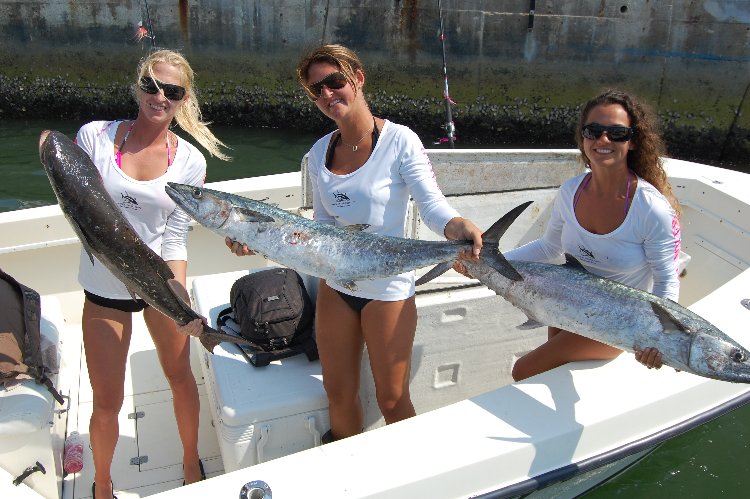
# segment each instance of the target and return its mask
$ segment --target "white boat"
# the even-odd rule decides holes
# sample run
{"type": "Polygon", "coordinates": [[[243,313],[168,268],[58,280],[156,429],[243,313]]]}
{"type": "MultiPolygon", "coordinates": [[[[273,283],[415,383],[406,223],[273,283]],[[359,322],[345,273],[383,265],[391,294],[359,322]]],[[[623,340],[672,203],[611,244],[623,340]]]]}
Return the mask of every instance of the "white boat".
{"type": "MultiPolygon", "coordinates": [[[[319,363],[298,355],[263,368],[252,367],[232,344],[223,343],[210,355],[195,341],[192,358],[201,398],[200,453],[210,479],[182,488],[181,448],[173,419],[171,395],[142,320],[137,318],[128,363],[125,404],[120,416],[120,435],[112,470],[115,492],[120,499],[151,495],[267,498],[336,497],[441,498],[536,496],[574,497],[633,464],[664,441],[750,401],[750,386],[706,379],[665,367],[658,371],[645,369],[629,353],[607,362],[575,362],[515,384],[509,375],[514,360],[546,339],[546,328],[523,332],[515,327],[526,321],[522,313],[484,287],[451,271],[417,293],[419,317],[412,366],[411,392],[418,416],[386,427],[377,409],[369,366],[365,361],[361,391],[368,425],[364,434],[321,446],[319,436],[329,428],[319,363]]],[[[80,245],[57,205],[0,214],[0,267],[42,295],[43,330],[59,348],[62,366],[54,383],[67,399],[61,408],[46,390],[31,382],[0,392],[0,497],[86,498],[91,494],[93,467],[87,438],[92,401],[81,341],[80,313],[84,297],[76,279],[80,245]],[[63,477],[61,461],[65,436],[76,429],[86,440],[83,471],[63,477]],[[47,472],[33,472],[16,487],[11,481],[39,462],[47,472]]],[[[682,207],[683,251],[690,257],[683,274],[680,301],[744,345],[749,347],[750,249],[750,175],[670,158],[665,164],[682,207]]],[[[500,243],[503,251],[539,236],[559,184],[582,169],[575,150],[439,150],[429,151],[438,180],[453,206],[485,228],[511,208],[531,199],[535,202],[511,227],[500,243]]],[[[230,285],[239,275],[275,264],[260,257],[237,258],[227,251],[220,237],[195,224],[189,236],[189,282],[194,308],[215,323],[217,311],[228,303],[230,285]]],[[[274,203],[309,215],[311,200],[304,164],[300,172],[214,183],[210,187],[274,203]]],[[[415,211],[410,220],[410,237],[437,239],[421,222],[415,211]]]]}

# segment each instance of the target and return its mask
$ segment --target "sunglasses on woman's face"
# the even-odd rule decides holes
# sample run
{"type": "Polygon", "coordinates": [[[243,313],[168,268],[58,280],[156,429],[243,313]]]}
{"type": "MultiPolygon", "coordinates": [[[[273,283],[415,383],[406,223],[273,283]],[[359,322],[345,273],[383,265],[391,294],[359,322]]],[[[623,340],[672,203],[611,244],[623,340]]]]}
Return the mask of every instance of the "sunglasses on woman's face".
{"type": "Polygon", "coordinates": [[[140,79],[139,86],[141,90],[149,94],[157,94],[160,89],[163,90],[164,96],[171,101],[178,101],[182,100],[186,93],[186,89],[184,87],[177,85],[164,83],[147,76],[145,76],[140,79]]]}
{"type": "Polygon", "coordinates": [[[328,75],[317,82],[304,86],[310,99],[313,101],[317,100],[321,95],[324,86],[332,90],[337,90],[342,88],[349,82],[343,73],[337,71],[328,75]]]}
{"type": "Polygon", "coordinates": [[[604,126],[597,123],[592,123],[582,126],[582,135],[584,138],[592,140],[600,138],[605,131],[609,140],[615,142],[622,142],[629,141],[632,137],[634,132],[632,128],[618,125],[610,126],[604,126]]]}

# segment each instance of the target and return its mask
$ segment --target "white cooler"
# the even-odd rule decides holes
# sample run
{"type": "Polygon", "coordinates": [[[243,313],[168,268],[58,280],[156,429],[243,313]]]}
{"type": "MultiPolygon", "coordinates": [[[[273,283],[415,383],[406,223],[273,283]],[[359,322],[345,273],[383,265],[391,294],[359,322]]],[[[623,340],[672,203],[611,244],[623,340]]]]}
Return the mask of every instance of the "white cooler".
{"type": "MultiPolygon", "coordinates": [[[[196,339],[194,347],[200,348],[203,361],[201,363],[225,471],[229,472],[320,445],[320,436],[329,429],[328,404],[322,382],[320,361],[309,362],[305,353],[274,362],[264,367],[253,367],[234,344],[225,343],[218,345],[210,355],[196,339]]],[[[192,282],[192,294],[196,312],[208,318],[210,326],[215,327],[218,313],[229,305],[230,288],[236,280],[251,271],[240,271],[194,278],[192,282]]],[[[307,289],[314,303],[317,280],[303,275],[307,289]]]]}

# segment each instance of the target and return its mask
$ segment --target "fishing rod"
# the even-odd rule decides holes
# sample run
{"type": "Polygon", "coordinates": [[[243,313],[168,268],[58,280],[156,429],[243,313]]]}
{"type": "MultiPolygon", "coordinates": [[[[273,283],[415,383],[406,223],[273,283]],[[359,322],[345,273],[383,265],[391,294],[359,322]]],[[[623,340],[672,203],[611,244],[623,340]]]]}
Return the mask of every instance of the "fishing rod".
{"type": "MultiPolygon", "coordinates": [[[[447,134],[447,140],[451,148],[454,148],[455,136],[455,126],[452,119],[451,105],[453,102],[450,97],[449,91],[447,69],[445,45],[445,38],[442,14],[441,0],[438,0],[440,27],[440,39],[442,48],[444,83],[444,90],[445,116],[446,120],[443,126],[447,134]]],[[[442,138],[440,142],[445,141],[442,138]]]]}
{"type": "Polygon", "coordinates": [[[149,11],[148,2],[147,0],[144,0],[146,15],[148,26],[149,37],[151,41],[152,47],[152,51],[156,51],[155,39],[155,35],[152,24],[149,11]]]}
{"type": "MultiPolygon", "coordinates": [[[[151,52],[156,51],[155,37],[149,11],[148,4],[147,0],[144,0],[146,18],[147,23],[147,27],[143,25],[143,20],[139,21],[138,26],[136,32],[132,38],[136,43],[140,42],[142,47],[142,40],[145,38],[150,38],[152,47],[151,52]]],[[[141,6],[142,16],[144,8],[141,6]]]]}

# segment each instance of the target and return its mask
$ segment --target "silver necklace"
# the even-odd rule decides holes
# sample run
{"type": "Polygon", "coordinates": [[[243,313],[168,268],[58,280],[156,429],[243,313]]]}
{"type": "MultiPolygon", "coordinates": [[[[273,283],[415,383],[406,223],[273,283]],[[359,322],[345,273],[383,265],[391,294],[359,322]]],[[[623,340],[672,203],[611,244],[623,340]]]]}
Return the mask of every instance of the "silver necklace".
{"type": "Polygon", "coordinates": [[[358,150],[358,146],[364,139],[365,138],[373,132],[373,129],[371,129],[365,133],[355,144],[350,144],[344,141],[341,132],[339,132],[341,143],[349,147],[351,147],[352,151],[352,152],[356,152],[358,150]]]}

